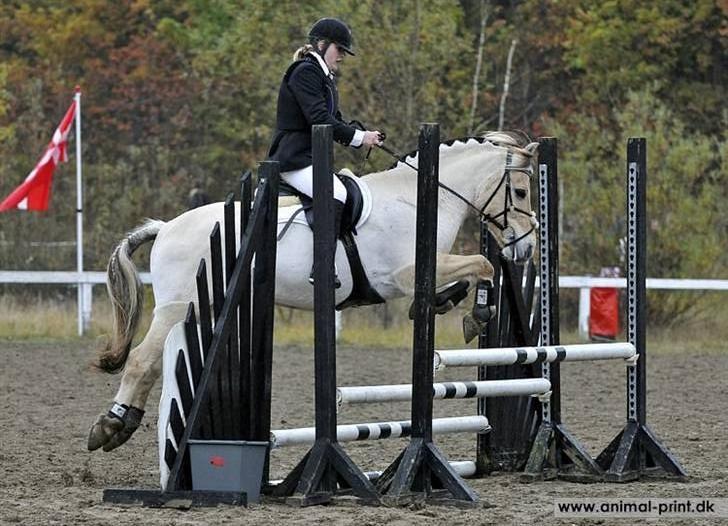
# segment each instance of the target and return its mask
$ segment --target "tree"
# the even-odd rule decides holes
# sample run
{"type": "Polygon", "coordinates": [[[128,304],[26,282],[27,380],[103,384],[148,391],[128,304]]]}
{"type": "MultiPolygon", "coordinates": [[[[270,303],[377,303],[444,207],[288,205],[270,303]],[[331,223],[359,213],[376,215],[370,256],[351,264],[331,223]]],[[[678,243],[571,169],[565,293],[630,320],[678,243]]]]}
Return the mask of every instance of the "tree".
{"type": "MultiPolygon", "coordinates": [[[[655,89],[628,93],[628,101],[623,108],[614,108],[613,118],[618,125],[617,133],[605,133],[595,118],[580,117],[569,125],[569,134],[562,126],[554,125],[553,130],[560,138],[560,175],[565,189],[563,197],[564,209],[561,262],[565,274],[594,274],[601,266],[619,265],[619,241],[625,234],[625,145],[628,137],[646,137],[648,152],[648,272],[650,277],[709,278],[724,272],[727,260],[724,248],[728,242],[728,231],[725,220],[720,220],[722,204],[726,197],[726,151],[728,141],[690,131],[675,113],[657,99],[655,89]]],[[[678,320],[695,305],[695,296],[667,294],[658,302],[650,302],[650,315],[653,322],[666,323],[678,320]]]]}

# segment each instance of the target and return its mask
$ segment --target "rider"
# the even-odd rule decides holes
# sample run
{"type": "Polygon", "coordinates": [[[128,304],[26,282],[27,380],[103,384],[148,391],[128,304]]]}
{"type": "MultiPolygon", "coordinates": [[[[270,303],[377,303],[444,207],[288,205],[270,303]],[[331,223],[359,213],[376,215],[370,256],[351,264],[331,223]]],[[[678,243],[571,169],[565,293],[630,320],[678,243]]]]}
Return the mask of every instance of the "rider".
{"type": "MultiPolygon", "coordinates": [[[[312,135],[311,126],[317,124],[332,124],[334,141],[356,148],[363,146],[370,147],[381,144],[383,137],[380,132],[356,129],[343,121],[338,106],[339,100],[335,76],[346,54],[354,55],[351,30],[343,21],[333,18],[321,18],[311,28],[308,35],[309,42],[295,52],[292,63],[288,68],[280,85],[276,119],[276,131],[268,155],[270,159],[280,162],[281,179],[305,195],[313,198],[312,135]]],[[[347,193],[345,186],[334,176],[335,230],[338,234],[347,193]]]]}

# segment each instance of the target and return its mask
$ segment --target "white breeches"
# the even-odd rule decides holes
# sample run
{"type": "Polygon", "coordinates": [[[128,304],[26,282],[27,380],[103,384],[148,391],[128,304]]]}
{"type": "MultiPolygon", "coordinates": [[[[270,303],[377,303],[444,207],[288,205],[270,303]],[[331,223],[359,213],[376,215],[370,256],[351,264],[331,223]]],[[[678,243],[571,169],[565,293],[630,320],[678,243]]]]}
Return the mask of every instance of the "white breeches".
{"type": "MultiPolygon", "coordinates": [[[[313,166],[308,166],[301,169],[281,173],[281,177],[289,184],[309,197],[313,197],[313,166]]],[[[334,199],[342,203],[346,202],[347,193],[346,189],[339,179],[332,175],[334,184],[333,189],[334,199]]]]}

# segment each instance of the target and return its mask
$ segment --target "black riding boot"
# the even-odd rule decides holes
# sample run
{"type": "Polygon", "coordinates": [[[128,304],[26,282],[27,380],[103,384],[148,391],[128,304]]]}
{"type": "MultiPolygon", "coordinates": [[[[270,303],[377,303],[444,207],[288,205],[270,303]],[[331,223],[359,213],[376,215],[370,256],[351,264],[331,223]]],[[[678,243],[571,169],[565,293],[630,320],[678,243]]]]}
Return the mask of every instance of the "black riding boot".
{"type": "MultiPolygon", "coordinates": [[[[334,228],[336,240],[341,237],[341,225],[342,215],[344,208],[344,204],[335,199],[334,202],[334,228]]],[[[342,285],[339,279],[336,265],[334,265],[334,286],[336,290],[342,285]]],[[[309,283],[314,284],[314,269],[312,264],[312,266],[309,277],[309,283]]]]}

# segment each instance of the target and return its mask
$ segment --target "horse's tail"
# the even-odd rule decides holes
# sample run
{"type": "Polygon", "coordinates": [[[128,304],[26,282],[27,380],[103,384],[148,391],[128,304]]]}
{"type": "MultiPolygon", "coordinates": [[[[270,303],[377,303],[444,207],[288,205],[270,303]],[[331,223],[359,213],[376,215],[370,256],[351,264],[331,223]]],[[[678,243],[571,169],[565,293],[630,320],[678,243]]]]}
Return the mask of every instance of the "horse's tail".
{"type": "Polygon", "coordinates": [[[137,330],[143,306],[143,288],[135,265],[131,258],[135,250],[143,244],[156,238],[157,234],[165,223],[163,221],[150,219],[129,233],[115,248],[108,263],[106,284],[113,309],[113,331],[111,339],[100,353],[97,366],[108,373],[116,373],[121,371],[127,359],[131,346],[132,340],[137,330]]]}

